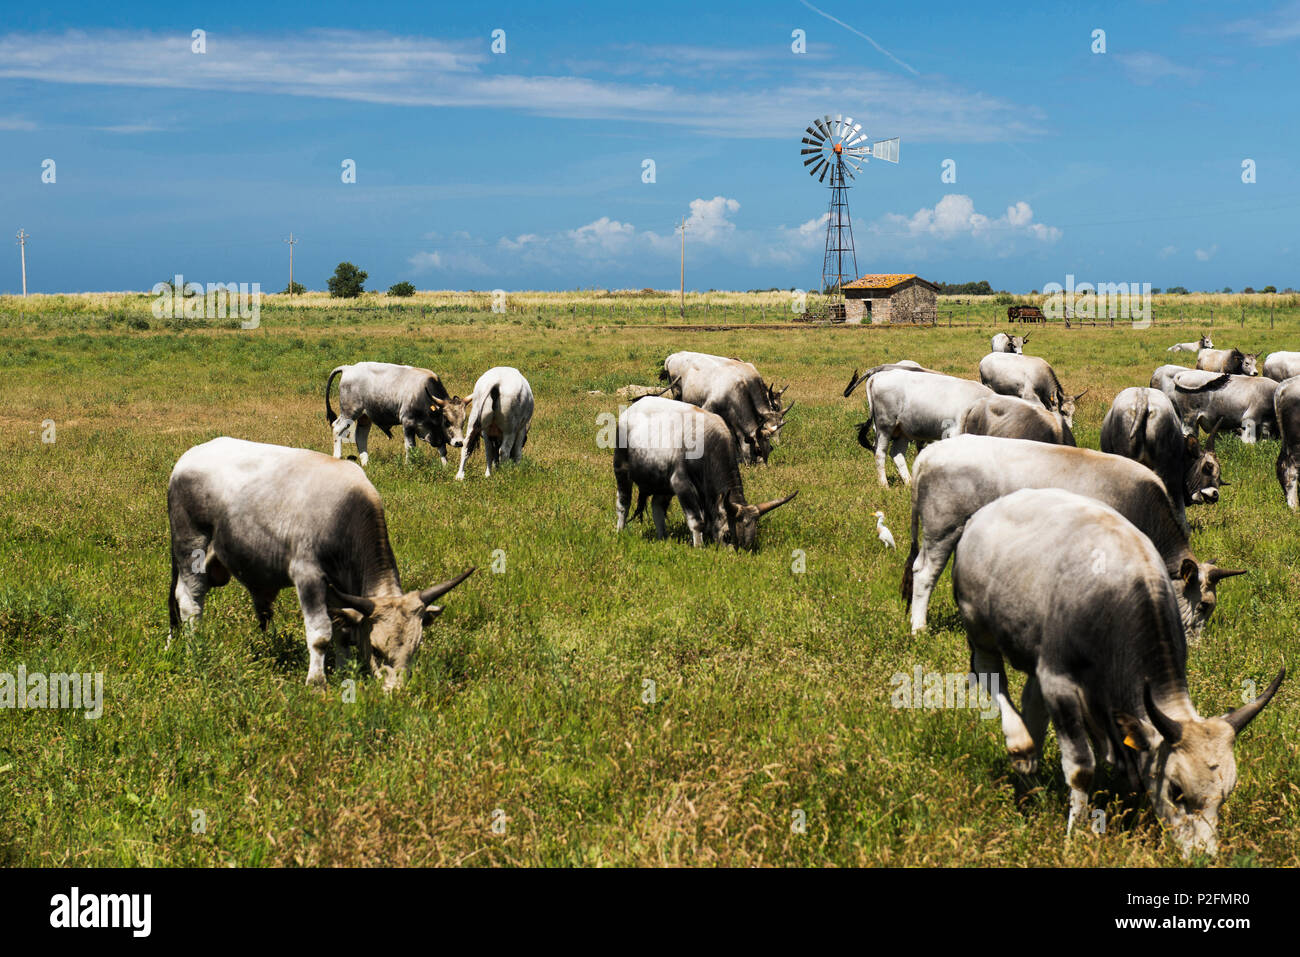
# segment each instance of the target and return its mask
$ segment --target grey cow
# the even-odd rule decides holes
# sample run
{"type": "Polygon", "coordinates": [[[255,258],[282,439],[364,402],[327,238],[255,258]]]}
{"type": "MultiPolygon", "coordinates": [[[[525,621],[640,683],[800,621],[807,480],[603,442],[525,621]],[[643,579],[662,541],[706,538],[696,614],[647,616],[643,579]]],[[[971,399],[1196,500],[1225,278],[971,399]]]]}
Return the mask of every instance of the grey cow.
{"type": "MultiPolygon", "coordinates": [[[[993,394],[987,387],[973,381],[911,368],[892,368],[862,377],[866,381],[872,420],[876,435],[875,454],[879,484],[888,487],[885,466],[887,449],[904,484],[910,484],[910,478],[905,455],[908,441],[933,442],[960,434],[962,422],[969,408],[977,401],[993,394]]],[[[863,437],[864,429],[859,428],[859,442],[863,437]]]]}
{"type": "Polygon", "coordinates": [[[1258,360],[1257,354],[1246,354],[1237,349],[1224,350],[1207,348],[1199,350],[1195,368],[1199,370],[1253,376],[1258,374],[1257,364],[1258,360]]]}
{"type": "Polygon", "coordinates": [[[534,410],[534,399],[530,384],[517,369],[510,367],[494,367],[479,377],[467,402],[470,407],[466,420],[464,443],[456,480],[464,480],[466,463],[482,438],[485,448],[485,476],[489,478],[504,454],[517,463],[521,460],[523,447],[526,443],[534,410]]]}
{"type": "Polygon", "coordinates": [[[785,415],[793,408],[794,402],[782,410],[780,401],[785,392],[765,383],[754,365],[742,360],[695,352],[676,352],[665,359],[659,378],[671,383],[676,398],[721,416],[727,423],[736,441],[741,460],[745,462],[766,462],[784,424],[785,415]]]}
{"type": "Polygon", "coordinates": [[[1203,333],[1198,341],[1178,343],[1168,348],[1167,351],[1172,352],[1181,352],[1183,351],[1196,353],[1203,349],[1213,349],[1213,343],[1208,333],[1203,333]]]}
{"type": "Polygon", "coordinates": [[[1274,405],[1281,441],[1281,447],[1276,464],[1276,473],[1285,496],[1288,507],[1295,511],[1300,505],[1300,375],[1281,382],[1274,393],[1274,405]]]}
{"type": "Polygon", "coordinates": [[[363,661],[388,690],[400,685],[427,628],[442,611],[433,601],[463,581],[474,569],[424,591],[403,591],[388,537],[382,500],[357,463],[339,461],[322,453],[221,437],[189,449],[178,461],[170,477],[167,497],[171,536],[171,588],[168,598],[171,631],[200,619],[208,591],[237,579],[249,590],[260,628],[267,629],[276,595],[285,588],[295,587],[304,618],[309,656],[308,685],[325,686],[324,651],[333,642],[340,662],[345,642],[359,648],[363,661]]]}
{"type": "Polygon", "coordinates": [[[1222,717],[1201,718],[1187,691],[1185,638],[1174,585],[1153,543],[1119,512],[1094,500],[1062,490],[1017,491],[980,509],[969,520],[956,551],[953,568],[954,595],[967,630],[972,672],[996,683],[1007,749],[1017,770],[1032,774],[1042,753],[1049,719],[1056,729],[1063,773],[1070,790],[1067,835],[1086,814],[1096,763],[1100,759],[1126,771],[1131,788],[1144,790],[1186,858],[1194,851],[1217,853],[1217,815],[1237,780],[1233,747],[1237,736],[1273,697],[1285,675],[1284,667],[1262,695],[1222,717]],[[1028,674],[1019,711],[1008,695],[1003,658],[1028,674]]]}
{"type": "Polygon", "coordinates": [[[652,396],[639,399],[621,413],[618,420],[618,436],[613,465],[616,483],[616,530],[624,530],[634,484],[639,491],[634,519],[640,518],[649,499],[658,539],[666,537],[666,511],[674,496],[680,502],[694,546],[701,547],[707,540],[748,549],[756,548],[758,518],[794,498],[797,493],[756,506],[746,503],[735,444],[729,426],[720,416],[690,404],[662,397],[652,396]]]}
{"type": "Polygon", "coordinates": [[[1253,376],[1224,374],[1195,370],[1185,370],[1166,381],[1164,391],[1179,412],[1185,431],[1192,432],[1198,427],[1208,429],[1217,426],[1224,430],[1238,433],[1244,443],[1254,444],[1258,439],[1277,438],[1277,422],[1274,410],[1273,397],[1278,383],[1271,379],[1253,376]]]}
{"type": "Polygon", "coordinates": [[[1262,367],[1262,374],[1267,377],[1279,382],[1300,374],[1300,352],[1279,351],[1271,353],[1266,357],[1262,367]]]}
{"type": "Polygon", "coordinates": [[[997,333],[990,339],[991,352],[998,353],[1006,353],[1023,354],[1023,348],[1029,337],[1028,333],[1022,336],[1005,333],[997,333]]]}
{"type": "Polygon", "coordinates": [[[1222,480],[1221,467],[1213,448],[1218,429],[1212,430],[1203,448],[1196,432],[1184,433],[1178,412],[1165,394],[1157,389],[1133,387],[1120,391],[1103,420],[1100,437],[1100,451],[1126,457],[1145,465],[1158,475],[1165,486],[1176,513],[1185,525],[1185,505],[1217,503],[1222,480]]]}
{"type": "Polygon", "coordinates": [[[1038,357],[995,352],[984,356],[979,365],[981,382],[999,394],[1015,396],[1030,401],[1037,401],[1045,408],[1061,414],[1069,427],[1073,428],[1073,416],[1077,402],[1088,390],[1073,396],[1066,394],[1050,364],[1038,357]]]}
{"type": "Polygon", "coordinates": [[[442,464],[446,465],[447,443],[459,448],[464,442],[463,426],[466,412],[465,402],[458,396],[449,396],[438,375],[427,369],[373,361],[335,367],[328,376],[325,388],[326,419],[332,427],[335,459],[340,457],[342,437],[353,425],[361,466],[368,463],[368,437],[372,423],[392,438],[392,427],[399,426],[403,429],[406,462],[417,438],[422,438],[439,451],[442,464]],[[334,379],[340,376],[339,389],[340,414],[336,415],[330,404],[330,390],[334,379]]]}
{"type": "Polygon", "coordinates": [[[991,501],[1024,488],[1059,488],[1085,495],[1112,506],[1151,538],[1162,556],[1170,576],[1178,583],[1179,608],[1189,634],[1196,638],[1214,610],[1217,581],[1244,572],[1224,570],[1195,558],[1161,480],[1145,466],[1124,457],[1089,450],[1007,438],[965,435],[928,447],[917,457],[911,495],[911,547],[903,575],[902,595],[909,604],[913,634],[925,628],[929,597],[969,517],[991,501]]]}
{"type": "Polygon", "coordinates": [[[961,425],[961,433],[968,434],[1000,436],[1068,446],[1077,445],[1071,430],[1059,413],[1048,411],[1038,403],[1011,396],[994,394],[976,401],[967,411],[961,425]]]}

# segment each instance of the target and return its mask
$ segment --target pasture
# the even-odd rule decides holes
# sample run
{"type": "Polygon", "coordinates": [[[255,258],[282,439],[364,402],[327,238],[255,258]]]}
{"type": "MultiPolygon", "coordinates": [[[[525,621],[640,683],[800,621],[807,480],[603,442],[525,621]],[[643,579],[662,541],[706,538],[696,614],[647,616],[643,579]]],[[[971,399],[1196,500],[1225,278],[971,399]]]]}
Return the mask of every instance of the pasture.
{"type": "MultiPolygon", "coordinates": [[[[895,673],[967,671],[968,654],[946,571],[931,603],[929,632],[910,637],[898,588],[909,537],[908,491],[895,478],[882,490],[853,426],[865,418],[862,392],[841,398],[851,370],[904,357],[971,379],[993,333],[1007,328],[992,303],[974,325],[932,328],[765,328],[788,295],[730,299],[735,330],[673,330],[672,297],[609,317],[561,303],[490,313],[479,295],[457,310],[422,302],[370,309],[269,298],[258,328],[153,319],[147,296],[0,302],[5,341],[0,374],[0,672],[104,672],[103,717],[88,721],[81,711],[0,710],[0,863],[15,865],[605,865],[1182,866],[1149,810],[1117,799],[1104,772],[1093,805],[1107,812],[1106,834],[1065,836],[1067,794],[1053,733],[1039,773],[1026,779],[1012,771],[998,725],[972,710],[903,710],[890,706],[895,673]],[[165,649],[169,576],[166,478],[180,453],[219,434],[330,451],[321,388],[333,365],[365,359],[429,366],[459,395],[490,365],[516,365],[531,381],[537,409],[523,461],[485,480],[481,448],[459,484],[426,445],[403,466],[401,441],[372,432],[368,474],[382,496],[404,586],[422,588],[475,564],[479,571],[447,597],[404,689],[389,696],[360,675],[352,702],[337,671],[324,694],[307,687],[302,618],[292,591],[281,593],[271,631],[259,633],[247,593],[236,584],[212,593],[198,633],[165,649]],[[655,542],[649,516],[615,535],[612,450],[597,446],[598,414],[619,411],[618,387],[653,383],[664,355],[682,348],[747,358],[798,402],[769,465],[741,468],[750,502],[800,493],[761,522],[757,553],[690,548],[679,505],[669,510],[670,541],[655,542]],[[875,535],[874,509],[883,510],[900,548],[886,553],[875,535]],[[42,442],[43,421],[54,420],[55,442],[42,442]]],[[[1262,690],[1285,657],[1293,675],[1236,746],[1239,781],[1220,822],[1218,865],[1300,865],[1300,693],[1300,536],[1274,476],[1277,442],[1248,446],[1231,437],[1218,441],[1228,486],[1219,505],[1190,509],[1196,555],[1251,572],[1219,587],[1219,608],[1188,660],[1190,694],[1204,716],[1236,708],[1248,680],[1262,690]]],[[[1034,327],[1027,352],[1049,359],[1069,392],[1083,391],[1074,434],[1093,449],[1109,400],[1165,362],[1193,363],[1165,347],[1196,335],[1193,325],[1135,329],[1034,327]]],[[[1293,298],[1275,311],[1253,306],[1244,324],[1215,322],[1215,346],[1300,350],[1300,310],[1293,298]]]]}

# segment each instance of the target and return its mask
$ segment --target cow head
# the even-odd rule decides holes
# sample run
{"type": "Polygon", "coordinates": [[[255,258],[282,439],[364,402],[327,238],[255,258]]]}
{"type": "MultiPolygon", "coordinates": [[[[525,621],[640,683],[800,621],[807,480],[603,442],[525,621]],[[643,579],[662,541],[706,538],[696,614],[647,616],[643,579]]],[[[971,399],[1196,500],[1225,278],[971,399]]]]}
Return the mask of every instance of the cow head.
{"type": "Polygon", "coordinates": [[[741,490],[733,488],[722,496],[720,500],[721,507],[726,519],[726,524],[721,526],[720,543],[754,551],[757,541],[758,519],[768,512],[790,501],[796,496],[797,491],[784,498],[757,505],[746,504],[741,490]]]}
{"type": "Polygon", "coordinates": [[[1242,375],[1255,376],[1259,374],[1258,369],[1258,354],[1242,354],[1240,365],[1242,375]]]}
{"type": "Polygon", "coordinates": [[[1012,335],[1010,338],[1011,351],[1016,354],[1023,354],[1023,348],[1029,337],[1028,335],[1018,336],[1012,335]]]}
{"type": "Polygon", "coordinates": [[[1217,583],[1224,578],[1245,574],[1246,570],[1228,570],[1220,568],[1212,563],[1199,563],[1191,557],[1185,557],[1174,584],[1188,641],[1193,643],[1199,639],[1204,626],[1213,613],[1217,603],[1217,583]]]}
{"type": "Polygon", "coordinates": [[[1073,429],[1073,416],[1076,409],[1077,401],[1090,390],[1086,389],[1084,391],[1072,397],[1062,393],[1058,398],[1058,403],[1059,407],[1057,410],[1062,417],[1067,427],[1073,429]]]}
{"type": "Polygon", "coordinates": [[[400,687],[423,638],[423,630],[431,624],[442,611],[442,607],[434,604],[434,600],[464,581],[475,569],[471,568],[457,577],[422,591],[412,591],[400,595],[367,597],[346,594],[331,588],[327,594],[331,613],[343,624],[352,629],[358,646],[369,663],[373,676],[382,680],[385,692],[400,687]]]}
{"type": "Polygon", "coordinates": [[[1215,424],[1202,447],[1195,432],[1186,436],[1184,488],[1184,500],[1186,504],[1212,504],[1218,501],[1220,487],[1225,484],[1221,477],[1221,467],[1213,448],[1222,420],[1215,424]]]}
{"type": "Polygon", "coordinates": [[[1199,341],[1199,348],[1204,349],[1212,349],[1214,348],[1212,340],[1208,333],[1203,333],[1199,341]]]}
{"type": "Polygon", "coordinates": [[[1294,510],[1300,507],[1300,465],[1287,449],[1284,442],[1275,465],[1277,478],[1282,488],[1288,507],[1294,510]]]}
{"type": "Polygon", "coordinates": [[[1203,719],[1196,715],[1182,721],[1162,712],[1154,701],[1149,684],[1144,685],[1143,693],[1146,715],[1159,737],[1149,735],[1144,724],[1133,715],[1118,712],[1114,717],[1125,746],[1139,752],[1143,783],[1158,815],[1171,832],[1185,858],[1197,850],[1213,855],[1217,852],[1217,822],[1221,806],[1235,785],[1237,776],[1233,746],[1238,735],[1274,696],[1285,675],[1284,666],[1263,694],[1251,702],[1220,717],[1203,719]]]}
{"type": "Polygon", "coordinates": [[[450,444],[454,447],[459,448],[463,446],[465,441],[465,433],[464,429],[468,411],[468,403],[459,396],[452,396],[446,399],[442,399],[429,395],[431,406],[434,411],[441,414],[443,428],[450,444]]]}

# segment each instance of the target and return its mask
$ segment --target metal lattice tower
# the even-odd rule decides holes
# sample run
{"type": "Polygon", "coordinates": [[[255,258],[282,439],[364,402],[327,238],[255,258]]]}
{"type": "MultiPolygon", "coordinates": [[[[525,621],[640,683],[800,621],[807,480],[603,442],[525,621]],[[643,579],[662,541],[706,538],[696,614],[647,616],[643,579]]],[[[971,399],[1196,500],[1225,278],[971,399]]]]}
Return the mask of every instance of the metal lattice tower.
{"type": "Polygon", "coordinates": [[[807,128],[801,152],[807,171],[824,183],[829,171],[831,192],[822,276],[822,290],[828,295],[832,314],[843,312],[843,285],[858,277],[856,258],[847,195],[848,183],[871,157],[894,163],[898,163],[900,139],[896,137],[869,145],[861,125],[849,117],[825,115],[807,128]]]}

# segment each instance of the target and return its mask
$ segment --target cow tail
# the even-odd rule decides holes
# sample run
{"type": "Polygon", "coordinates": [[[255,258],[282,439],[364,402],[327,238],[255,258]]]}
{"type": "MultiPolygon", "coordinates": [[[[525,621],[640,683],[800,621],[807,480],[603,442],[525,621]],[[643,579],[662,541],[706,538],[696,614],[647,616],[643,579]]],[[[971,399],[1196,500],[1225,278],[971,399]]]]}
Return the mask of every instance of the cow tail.
{"type": "Polygon", "coordinates": [[[331,425],[335,422],[338,417],[331,407],[330,402],[330,388],[335,377],[339,376],[342,372],[346,370],[347,365],[337,367],[332,370],[328,378],[325,388],[325,398],[327,423],[331,425]]]}
{"type": "Polygon", "coordinates": [[[1145,435],[1145,428],[1149,413],[1149,394],[1144,390],[1139,390],[1140,397],[1134,416],[1134,421],[1129,434],[1129,447],[1133,452],[1135,458],[1140,456],[1141,448],[1145,435]]]}
{"type": "Polygon", "coordinates": [[[170,633],[174,635],[179,631],[181,625],[179,605],[176,595],[179,575],[179,570],[174,549],[173,547],[171,561],[171,583],[168,595],[168,602],[170,633]]]}
{"type": "Polygon", "coordinates": [[[646,491],[642,488],[638,488],[638,499],[636,507],[632,516],[633,521],[641,520],[647,501],[649,497],[646,491]]]}

